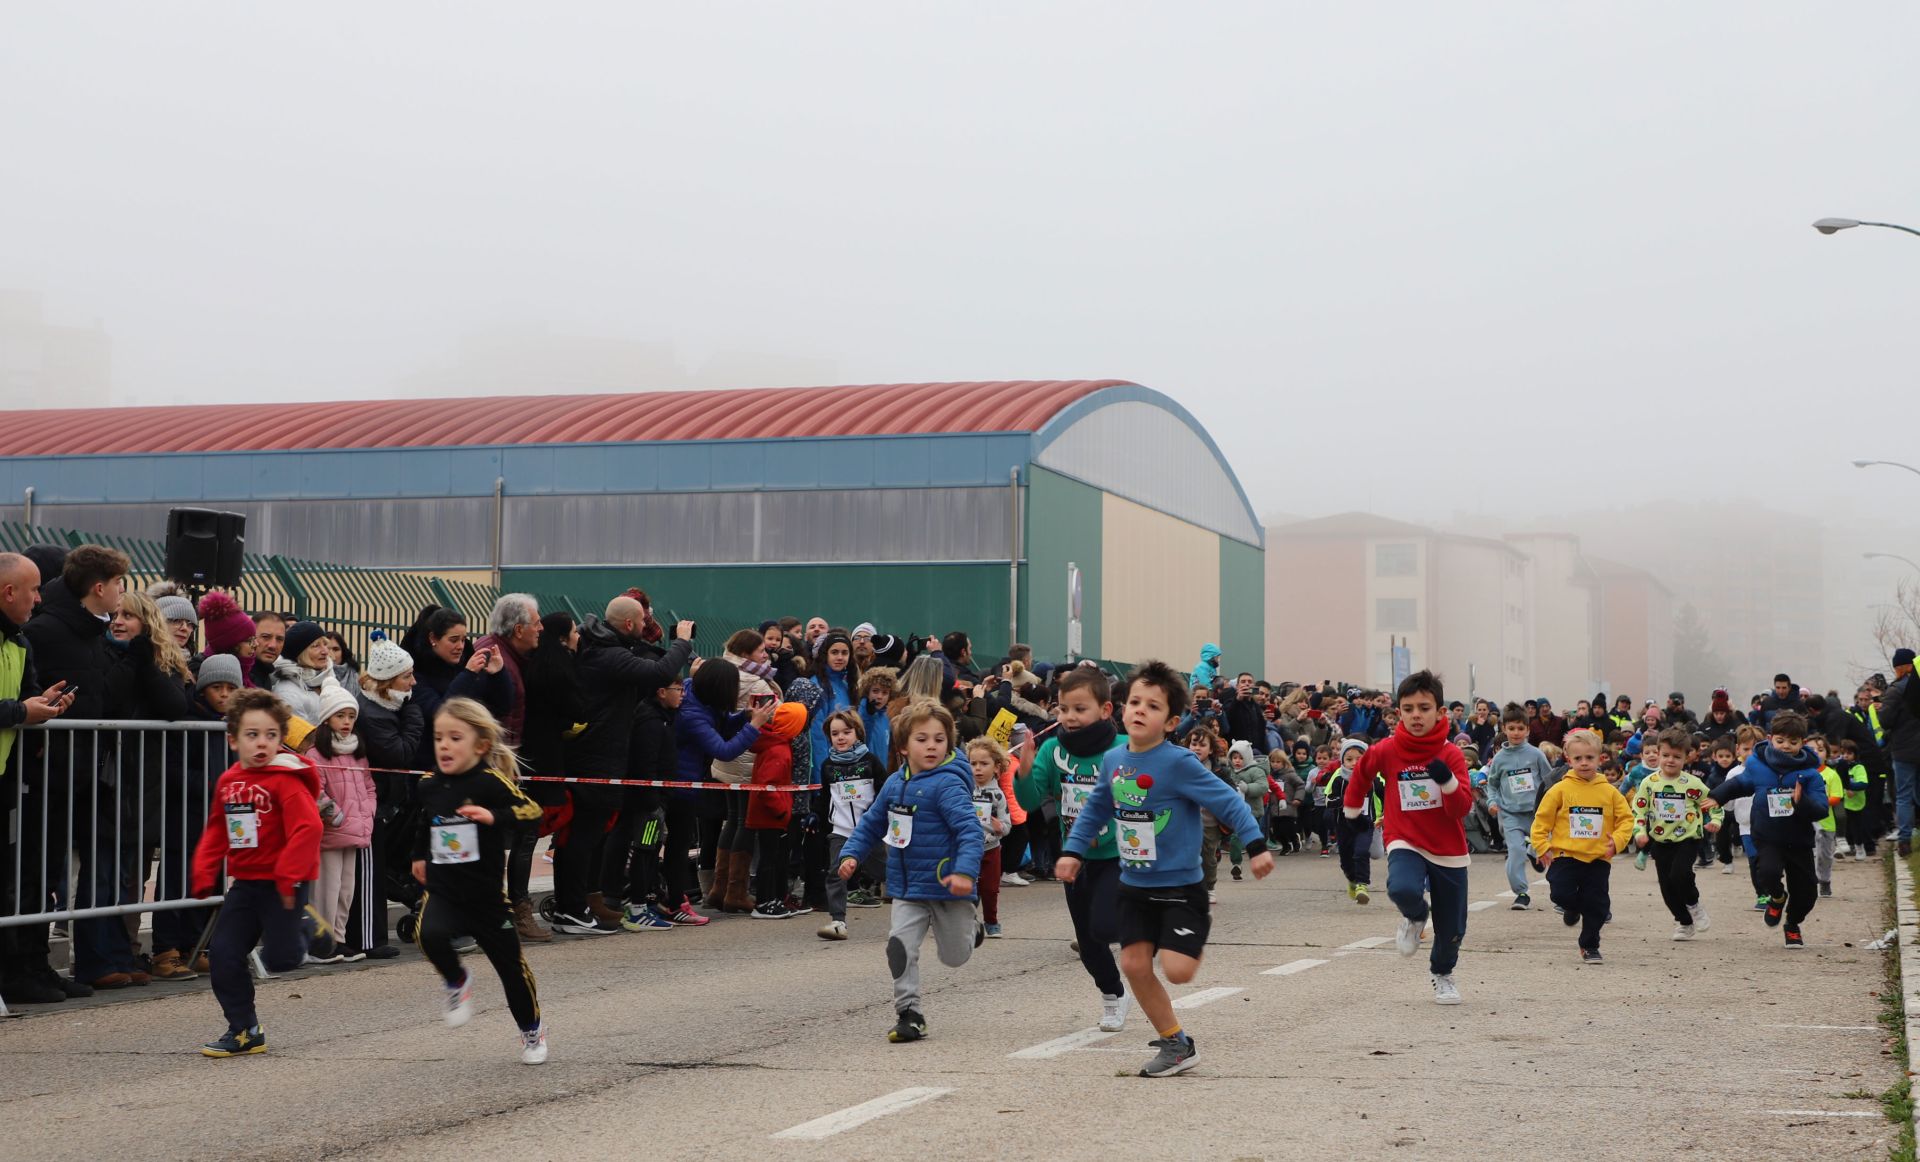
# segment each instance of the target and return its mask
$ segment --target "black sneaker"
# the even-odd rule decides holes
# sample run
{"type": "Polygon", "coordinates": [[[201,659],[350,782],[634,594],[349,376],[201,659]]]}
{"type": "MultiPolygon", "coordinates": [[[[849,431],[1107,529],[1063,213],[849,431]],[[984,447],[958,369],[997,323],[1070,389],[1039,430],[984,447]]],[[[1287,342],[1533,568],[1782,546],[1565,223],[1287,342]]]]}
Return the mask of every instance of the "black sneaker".
{"type": "Polygon", "coordinates": [[[1763,918],[1766,925],[1770,927],[1778,927],[1782,921],[1784,902],[1784,897],[1770,897],[1766,905],[1763,918]]]}
{"type": "Polygon", "coordinates": [[[1604,959],[1601,953],[1598,949],[1583,949],[1580,950],[1580,957],[1583,963],[1592,964],[1600,964],[1604,963],[1604,959]]]}
{"type": "Polygon", "coordinates": [[[383,944],[366,950],[365,957],[372,960],[381,960],[398,958],[400,951],[396,946],[383,944]]]}
{"type": "Polygon", "coordinates": [[[1833,896],[1832,888],[1830,883],[1824,883],[1819,885],[1819,896],[1824,898],[1833,896]]]}
{"type": "Polygon", "coordinates": [[[1520,893],[1519,892],[1509,910],[1518,910],[1522,911],[1530,909],[1532,905],[1531,896],[1527,893],[1520,893]]]}
{"type": "Polygon", "coordinates": [[[896,1024],[888,1034],[888,1040],[892,1043],[905,1043],[923,1039],[927,1034],[927,1027],[924,1017],[916,1010],[911,1009],[900,1013],[896,1024]]]}
{"type": "Polygon", "coordinates": [[[1581,917],[1579,913],[1570,909],[1562,909],[1560,913],[1564,924],[1569,928],[1581,924],[1581,917]]]}
{"type": "Polygon", "coordinates": [[[789,918],[795,914],[786,907],[782,901],[775,899],[758,905],[750,911],[752,918],[777,919],[789,918]]]}
{"type": "Polygon", "coordinates": [[[1537,856],[1529,855],[1529,861],[1534,871],[1538,874],[1544,874],[1546,869],[1537,856]]]}
{"type": "Polygon", "coordinates": [[[8,1005],[61,1003],[69,999],[67,992],[56,984],[39,977],[26,977],[12,980],[0,985],[0,996],[8,1005]]]}
{"type": "Polygon", "coordinates": [[[621,931],[618,927],[604,922],[587,909],[583,914],[557,913],[553,929],[561,933],[588,936],[610,935],[621,931]]]}
{"type": "Polygon", "coordinates": [[[1231,878],[1236,881],[1240,881],[1243,875],[1241,866],[1236,864],[1231,866],[1231,878]]]}
{"type": "Polygon", "coordinates": [[[269,1048],[262,1028],[257,1025],[245,1030],[230,1030],[216,1041],[202,1046],[203,1055],[213,1058],[222,1058],[263,1053],[269,1048]]]}
{"type": "Polygon", "coordinates": [[[1167,1077],[1183,1072],[1197,1063],[1197,1048],[1192,1038],[1183,1033],[1174,1037],[1158,1039],[1149,1044],[1159,1052],[1138,1072],[1140,1077],[1167,1077]]]}
{"type": "Polygon", "coordinates": [[[1785,929],[1785,944],[1788,949],[1801,949],[1805,947],[1801,931],[1797,926],[1789,925],[1785,929]]]}

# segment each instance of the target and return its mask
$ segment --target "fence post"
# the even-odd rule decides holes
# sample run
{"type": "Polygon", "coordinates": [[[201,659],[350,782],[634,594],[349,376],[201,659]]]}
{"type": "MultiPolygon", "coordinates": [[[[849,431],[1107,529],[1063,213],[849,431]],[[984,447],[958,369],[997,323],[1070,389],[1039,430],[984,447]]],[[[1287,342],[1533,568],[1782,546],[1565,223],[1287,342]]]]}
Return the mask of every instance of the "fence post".
{"type": "Polygon", "coordinates": [[[428,580],[429,586],[437,602],[444,608],[455,609],[459,608],[440,577],[430,577],[428,580]]]}
{"type": "Polygon", "coordinates": [[[273,555],[268,558],[269,566],[293,601],[294,605],[294,613],[297,619],[304,620],[309,619],[309,597],[306,589],[295,574],[286,558],[278,555],[273,555]]]}

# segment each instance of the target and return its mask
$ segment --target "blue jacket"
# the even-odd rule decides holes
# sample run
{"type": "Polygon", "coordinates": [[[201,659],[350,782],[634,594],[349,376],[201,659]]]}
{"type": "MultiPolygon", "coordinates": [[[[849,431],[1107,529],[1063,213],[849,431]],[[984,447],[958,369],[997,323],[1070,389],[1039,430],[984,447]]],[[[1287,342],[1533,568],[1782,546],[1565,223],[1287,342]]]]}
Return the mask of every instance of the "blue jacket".
{"type": "MultiPolygon", "coordinates": [[[[723,720],[717,720],[710,708],[694,697],[690,679],[683,681],[683,701],[674,719],[674,731],[677,748],[678,780],[718,782],[710,776],[711,761],[737,758],[759,739],[759,730],[748,723],[749,715],[743,712],[726,715],[723,720]]],[[[674,793],[684,798],[694,798],[704,792],[690,789],[676,789],[674,793]]]]}
{"type": "Polygon", "coordinates": [[[1531,744],[1523,742],[1518,746],[1508,746],[1503,743],[1486,764],[1486,784],[1489,797],[1502,813],[1531,817],[1550,783],[1551,765],[1542,752],[1531,744]],[[1521,792],[1514,787],[1516,775],[1531,776],[1530,789],[1521,792]]]}
{"type": "Polygon", "coordinates": [[[984,849],[983,831],[973,808],[974,776],[969,762],[955,755],[941,766],[912,776],[903,769],[892,773],[843,845],[840,857],[864,860],[886,833],[894,807],[911,811],[912,827],[909,845],[903,848],[888,847],[887,876],[889,894],[896,900],[958,900],[940,880],[944,875],[959,874],[974,878],[977,897],[979,871],[984,849]]]}
{"type": "Polygon", "coordinates": [[[1217,662],[1223,652],[1217,644],[1208,643],[1201,646],[1199,663],[1192,672],[1190,685],[1203,685],[1211,689],[1218,675],[1217,662]]]}
{"type": "Polygon", "coordinates": [[[876,710],[869,699],[861,699],[859,710],[866,734],[866,746],[884,764],[890,754],[891,721],[884,703],[876,710]]]}
{"type": "MultiPolygon", "coordinates": [[[[837,711],[854,707],[854,700],[848,685],[848,671],[823,669],[823,673],[816,678],[822,694],[819,705],[812,709],[809,729],[810,747],[810,778],[801,781],[818,782],[820,771],[831,749],[826,734],[825,724],[827,718],[837,711]]],[[[884,763],[886,750],[876,750],[884,763]]],[[[869,749],[876,749],[868,738],[869,749]]]]}
{"type": "Polygon", "coordinates": [[[1768,842],[1784,846],[1811,848],[1815,843],[1815,823],[1829,815],[1827,788],[1812,747],[1804,747],[1795,755],[1784,755],[1769,741],[1764,742],[1749,755],[1740,774],[1728,778],[1708,793],[1710,798],[1723,805],[1737,798],[1751,796],[1755,799],[1747,832],[1758,842],[1768,842]],[[1801,797],[1788,816],[1774,816],[1770,809],[1769,792],[1790,792],[1796,783],[1801,786],[1801,797]]]}
{"type": "Polygon", "coordinates": [[[1165,741],[1147,752],[1135,754],[1124,742],[1102,757],[1102,775],[1063,845],[1063,853],[1083,860],[1102,830],[1116,821],[1116,795],[1120,809],[1152,821],[1154,852],[1152,861],[1129,861],[1123,845],[1120,855],[1121,883],[1135,887],[1182,887],[1202,882],[1200,809],[1204,807],[1256,854],[1266,849],[1260,826],[1239,791],[1202,765],[1190,750],[1165,741]],[[1143,788],[1141,776],[1150,776],[1143,788]]]}

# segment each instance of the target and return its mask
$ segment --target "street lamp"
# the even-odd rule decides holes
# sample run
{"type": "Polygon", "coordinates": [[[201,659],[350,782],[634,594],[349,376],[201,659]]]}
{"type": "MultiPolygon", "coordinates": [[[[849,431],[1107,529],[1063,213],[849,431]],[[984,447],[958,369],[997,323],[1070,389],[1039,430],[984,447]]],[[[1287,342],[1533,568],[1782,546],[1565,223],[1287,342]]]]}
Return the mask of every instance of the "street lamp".
{"type": "Polygon", "coordinates": [[[1894,229],[1920,236],[1920,230],[1892,223],[1830,217],[1817,220],[1812,225],[1816,230],[1824,235],[1831,235],[1839,231],[1861,226],[1869,226],[1894,229]]]}
{"type": "Polygon", "coordinates": [[[1917,572],[1920,572],[1920,564],[1904,556],[1893,554],[1868,552],[1861,554],[1864,560],[1885,559],[1899,561],[1906,564],[1917,572]]]}
{"type": "Polygon", "coordinates": [[[1865,468],[1876,465],[1896,467],[1920,475],[1920,469],[1906,463],[1880,460],[1855,459],[1850,462],[1857,468],[1865,468]]]}

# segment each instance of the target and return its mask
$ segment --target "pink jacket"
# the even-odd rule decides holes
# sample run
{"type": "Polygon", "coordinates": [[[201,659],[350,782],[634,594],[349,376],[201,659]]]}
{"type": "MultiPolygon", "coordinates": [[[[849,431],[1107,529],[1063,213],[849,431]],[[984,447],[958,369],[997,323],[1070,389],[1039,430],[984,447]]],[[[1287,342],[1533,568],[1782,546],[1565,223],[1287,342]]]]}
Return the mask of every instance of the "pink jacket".
{"type": "Polygon", "coordinates": [[[341,826],[324,830],[321,843],[322,851],[371,846],[371,833],[377,808],[375,787],[366,757],[361,754],[329,758],[316,751],[308,754],[320,774],[323,792],[340,807],[345,817],[341,826]]]}

